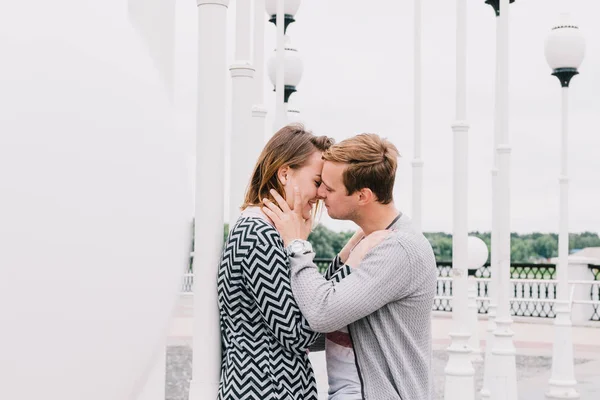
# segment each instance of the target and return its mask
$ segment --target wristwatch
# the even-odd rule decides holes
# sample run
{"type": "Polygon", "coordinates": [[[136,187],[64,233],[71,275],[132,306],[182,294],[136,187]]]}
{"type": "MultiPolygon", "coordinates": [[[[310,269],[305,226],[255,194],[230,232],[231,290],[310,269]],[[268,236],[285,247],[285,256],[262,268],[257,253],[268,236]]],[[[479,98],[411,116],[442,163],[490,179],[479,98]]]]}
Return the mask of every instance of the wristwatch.
{"type": "Polygon", "coordinates": [[[305,240],[295,239],[286,247],[286,251],[289,257],[293,257],[296,255],[301,254],[301,255],[309,253],[313,251],[312,246],[309,242],[305,240]]]}

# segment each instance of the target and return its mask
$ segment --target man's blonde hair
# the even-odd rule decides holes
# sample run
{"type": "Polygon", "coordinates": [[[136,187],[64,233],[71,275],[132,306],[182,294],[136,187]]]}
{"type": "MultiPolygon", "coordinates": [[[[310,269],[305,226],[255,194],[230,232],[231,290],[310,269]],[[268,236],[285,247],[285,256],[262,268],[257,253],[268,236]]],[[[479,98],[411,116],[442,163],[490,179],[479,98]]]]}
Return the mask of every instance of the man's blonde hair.
{"type": "Polygon", "coordinates": [[[343,180],[348,196],[364,188],[370,189],[376,196],[379,203],[388,204],[393,201],[393,191],[399,153],[396,147],[389,141],[371,133],[364,133],[342,141],[330,147],[323,155],[323,160],[337,163],[348,164],[343,173],[343,180]]]}

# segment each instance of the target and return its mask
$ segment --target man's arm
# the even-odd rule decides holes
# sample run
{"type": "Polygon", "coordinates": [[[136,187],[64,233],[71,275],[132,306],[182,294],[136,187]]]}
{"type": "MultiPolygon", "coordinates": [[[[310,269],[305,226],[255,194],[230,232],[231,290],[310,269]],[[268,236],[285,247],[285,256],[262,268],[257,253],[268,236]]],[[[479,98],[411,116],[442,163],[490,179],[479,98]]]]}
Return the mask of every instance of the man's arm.
{"type": "Polygon", "coordinates": [[[314,253],[290,257],[292,290],[302,313],[312,329],[318,332],[332,332],[372,313],[385,305],[408,295],[412,279],[409,256],[395,234],[391,236],[368,253],[356,269],[352,269],[352,273],[339,282],[329,281],[322,276],[313,262],[314,253]]]}

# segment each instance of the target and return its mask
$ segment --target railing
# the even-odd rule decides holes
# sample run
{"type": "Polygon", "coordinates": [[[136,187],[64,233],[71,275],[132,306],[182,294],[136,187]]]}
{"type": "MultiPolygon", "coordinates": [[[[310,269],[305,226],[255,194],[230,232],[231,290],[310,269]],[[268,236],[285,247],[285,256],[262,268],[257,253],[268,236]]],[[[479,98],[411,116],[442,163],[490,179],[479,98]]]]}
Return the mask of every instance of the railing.
{"type": "Polygon", "coordinates": [[[592,304],[594,312],[591,319],[593,321],[600,321],[600,305],[597,303],[600,302],[600,265],[588,265],[594,277],[594,279],[598,284],[591,285],[590,294],[590,298],[591,302],[596,302],[592,304]]]}
{"type": "MultiPolygon", "coordinates": [[[[511,267],[511,281],[513,285],[513,299],[511,303],[511,310],[513,315],[551,318],[554,317],[553,302],[556,298],[556,282],[551,281],[555,275],[555,264],[533,264],[513,263],[511,267]]],[[[452,266],[451,262],[438,262],[438,272],[437,295],[434,301],[434,311],[452,311],[451,301],[452,297],[452,280],[451,276],[452,266]]],[[[478,310],[479,314],[487,314],[489,306],[488,289],[491,279],[491,266],[487,264],[474,271],[469,271],[469,279],[475,279],[478,310]]]]}
{"type": "Polygon", "coordinates": [[[192,294],[193,292],[193,272],[189,272],[183,275],[182,286],[181,292],[184,294],[192,294]]]}
{"type": "MultiPolygon", "coordinates": [[[[512,296],[511,303],[511,314],[515,316],[549,318],[555,318],[554,306],[557,292],[556,269],[555,264],[535,264],[513,263],[511,267],[512,296]]],[[[433,311],[452,311],[452,262],[437,262],[438,273],[437,288],[437,294],[434,300],[433,311]]],[[[487,264],[474,271],[469,271],[469,280],[475,280],[478,310],[479,314],[487,314],[489,307],[488,289],[491,279],[491,266],[487,264]]],[[[572,304],[582,304],[591,305],[593,310],[592,321],[600,321],[600,265],[588,265],[594,277],[594,281],[569,281],[571,287],[579,285],[590,285],[590,300],[575,300],[572,304]]],[[[193,273],[188,273],[183,276],[182,289],[183,294],[191,294],[193,285],[193,273]]],[[[324,273],[331,260],[318,258],[314,260],[320,272],[324,273]]]]}

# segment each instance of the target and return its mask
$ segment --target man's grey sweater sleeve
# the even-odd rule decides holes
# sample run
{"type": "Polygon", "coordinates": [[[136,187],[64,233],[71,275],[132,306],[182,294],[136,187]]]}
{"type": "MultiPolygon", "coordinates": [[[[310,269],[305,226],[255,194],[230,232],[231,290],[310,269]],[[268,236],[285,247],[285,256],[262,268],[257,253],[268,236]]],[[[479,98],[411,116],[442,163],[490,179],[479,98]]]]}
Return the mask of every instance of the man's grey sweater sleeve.
{"type": "Polygon", "coordinates": [[[339,282],[328,281],[321,275],[313,261],[314,253],[290,257],[292,291],[301,311],[312,329],[318,332],[333,332],[372,313],[387,304],[405,297],[410,291],[411,284],[413,279],[409,251],[401,244],[396,236],[392,235],[368,253],[357,268],[352,268],[352,273],[339,282]]]}

